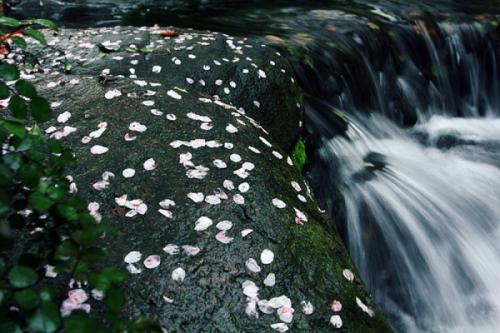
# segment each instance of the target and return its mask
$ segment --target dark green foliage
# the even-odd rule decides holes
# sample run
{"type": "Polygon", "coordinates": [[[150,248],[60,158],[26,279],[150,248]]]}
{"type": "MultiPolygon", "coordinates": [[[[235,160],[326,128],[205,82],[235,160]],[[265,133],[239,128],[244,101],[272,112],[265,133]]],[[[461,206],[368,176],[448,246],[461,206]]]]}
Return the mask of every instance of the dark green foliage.
{"type": "MultiPolygon", "coordinates": [[[[142,331],[157,332],[161,330],[155,324],[143,319],[130,323],[119,317],[125,299],[118,285],[126,277],[117,268],[109,267],[99,270],[98,266],[105,256],[105,250],[99,242],[103,234],[111,232],[106,220],[96,221],[87,211],[87,205],[78,197],[70,192],[70,185],[64,174],[65,167],[74,165],[73,153],[56,140],[45,138],[38,125],[51,119],[52,112],[48,101],[37,94],[36,88],[30,83],[21,79],[18,67],[0,59],[0,100],[10,98],[7,108],[0,113],[0,136],[3,152],[0,159],[0,332],[20,332],[25,331],[47,333],[63,331],[68,333],[142,331]],[[88,281],[90,287],[104,292],[103,310],[106,320],[92,318],[86,313],[77,311],[66,317],[62,317],[60,309],[69,279],[88,281]],[[53,266],[58,275],[57,285],[64,290],[57,290],[45,275],[46,265],[53,266]]],[[[56,30],[55,23],[42,19],[20,21],[6,17],[0,17],[0,24],[11,31],[3,34],[0,43],[3,50],[9,50],[14,46],[22,50],[27,47],[27,41],[19,35],[29,36],[45,45],[45,35],[32,27],[37,25],[56,30]]]]}

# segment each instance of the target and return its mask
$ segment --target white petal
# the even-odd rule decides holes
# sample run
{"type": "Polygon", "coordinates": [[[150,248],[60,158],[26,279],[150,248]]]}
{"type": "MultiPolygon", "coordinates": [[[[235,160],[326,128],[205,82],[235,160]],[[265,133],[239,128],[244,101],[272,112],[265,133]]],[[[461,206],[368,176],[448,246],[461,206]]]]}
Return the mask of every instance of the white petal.
{"type": "Polygon", "coordinates": [[[271,324],[270,327],[274,330],[278,332],[283,333],[288,331],[288,326],[284,323],[274,323],[276,324],[271,324]]]}
{"type": "Polygon", "coordinates": [[[209,228],[213,223],[211,219],[205,216],[201,216],[195,223],[195,227],[194,230],[199,231],[203,231],[209,228]]]}
{"type": "Polygon", "coordinates": [[[167,95],[175,99],[181,100],[182,96],[173,90],[168,90],[167,93],[167,95]]]}
{"type": "Polygon", "coordinates": [[[241,183],[238,187],[238,190],[243,193],[245,193],[250,189],[250,185],[246,182],[243,182],[245,183],[241,183]]]}
{"type": "Polygon", "coordinates": [[[96,155],[103,154],[109,151],[110,150],[106,147],[99,145],[94,145],[90,150],[92,154],[98,154],[96,155]]]}
{"type": "Polygon", "coordinates": [[[354,279],[354,275],[351,270],[348,269],[344,269],[342,273],[343,273],[344,278],[345,278],[350,282],[352,282],[354,279]]]}
{"type": "Polygon", "coordinates": [[[242,283],[243,293],[247,296],[251,298],[257,298],[259,289],[253,281],[247,280],[242,283]]]}
{"type": "Polygon", "coordinates": [[[266,278],[265,278],[263,282],[265,286],[272,287],[275,285],[276,279],[275,274],[273,273],[269,273],[266,278]]]}
{"type": "Polygon", "coordinates": [[[122,95],[121,91],[120,91],[116,89],[114,89],[107,91],[105,94],[105,98],[108,99],[112,99],[116,97],[118,97],[122,95]]]}
{"type": "Polygon", "coordinates": [[[224,230],[225,231],[220,231],[220,232],[216,234],[215,238],[220,242],[224,244],[228,244],[232,242],[235,239],[231,237],[229,237],[226,235],[226,231],[224,230]]]}
{"type": "Polygon", "coordinates": [[[173,217],[173,213],[171,211],[164,209],[159,209],[158,212],[167,218],[171,219],[173,217]]]}
{"type": "Polygon", "coordinates": [[[290,323],[293,321],[293,317],[294,309],[290,307],[284,306],[277,310],[277,312],[281,321],[285,323],[290,323]]]}
{"type": "Polygon", "coordinates": [[[336,328],[341,328],[343,324],[342,321],[341,317],[338,315],[332,315],[330,319],[330,323],[336,328]]]}
{"type": "Polygon", "coordinates": [[[174,244],[167,244],[163,249],[164,252],[170,255],[174,255],[178,254],[179,250],[178,246],[174,244]]]}
{"type": "Polygon", "coordinates": [[[235,194],[233,197],[233,201],[237,204],[242,205],[246,202],[245,201],[244,197],[240,194],[235,194]]]}
{"type": "Polygon", "coordinates": [[[286,205],[282,200],[275,198],[273,199],[272,200],[272,204],[277,207],[277,208],[282,209],[286,207],[286,205]]]}
{"type": "Polygon", "coordinates": [[[190,192],[192,193],[188,193],[187,197],[193,201],[193,202],[198,203],[203,201],[204,200],[204,196],[203,193],[200,192],[196,193],[190,192]]]}
{"type": "Polygon", "coordinates": [[[148,129],[147,128],[146,126],[141,124],[138,122],[132,122],[129,126],[129,130],[139,132],[144,132],[148,129]]]}
{"type": "Polygon", "coordinates": [[[253,232],[253,229],[245,229],[241,231],[241,233],[242,237],[246,237],[248,235],[253,232]]]}
{"type": "Polygon", "coordinates": [[[200,251],[200,248],[196,246],[184,245],[182,247],[184,251],[185,254],[189,256],[193,256],[197,255],[200,251]]]}
{"type": "Polygon", "coordinates": [[[367,313],[370,317],[374,317],[375,313],[373,310],[366,305],[357,297],[356,296],[356,301],[357,305],[361,308],[363,312],[367,313]]]}
{"type": "Polygon", "coordinates": [[[144,261],[144,265],[146,268],[151,269],[155,268],[159,266],[161,261],[159,255],[149,255],[144,261]]]}
{"type": "Polygon", "coordinates": [[[230,156],[230,160],[233,162],[237,163],[241,161],[242,160],[240,155],[236,154],[231,154],[230,156]]]}
{"type": "Polygon", "coordinates": [[[245,263],[246,266],[248,270],[254,273],[258,273],[261,271],[261,267],[260,267],[255,259],[251,258],[249,258],[245,263]]]}
{"type": "Polygon", "coordinates": [[[311,302],[306,301],[302,301],[301,304],[302,311],[305,315],[309,315],[313,313],[314,312],[314,308],[311,302]]]}
{"type": "Polygon", "coordinates": [[[138,251],[130,251],[124,258],[124,262],[130,264],[136,263],[140,261],[142,257],[142,254],[138,251]]]}
{"type": "Polygon", "coordinates": [[[217,205],[221,203],[221,199],[216,195],[207,195],[205,198],[205,202],[206,202],[212,205],[217,205]]]}
{"type": "Polygon", "coordinates": [[[180,267],[178,268],[177,268],[172,272],[171,277],[174,281],[177,281],[182,282],[185,278],[186,274],[184,269],[180,267]]]}
{"type": "Polygon", "coordinates": [[[128,178],[130,178],[134,176],[135,174],[135,170],[130,168],[126,168],[128,169],[124,169],[122,172],[123,177],[128,178]]]}
{"type": "Polygon", "coordinates": [[[154,159],[153,158],[149,158],[151,159],[146,160],[143,165],[144,169],[148,171],[154,170],[156,168],[156,164],[154,159]]]}
{"type": "Polygon", "coordinates": [[[261,254],[260,258],[262,263],[267,265],[272,263],[274,259],[274,254],[272,251],[268,249],[264,249],[261,254]]]}
{"type": "Polygon", "coordinates": [[[216,228],[222,231],[228,230],[232,228],[232,222],[227,220],[225,220],[218,223],[217,222],[216,228]]]}
{"type": "Polygon", "coordinates": [[[235,187],[234,188],[234,183],[230,180],[224,180],[223,185],[223,187],[230,191],[234,189],[235,187]]]}

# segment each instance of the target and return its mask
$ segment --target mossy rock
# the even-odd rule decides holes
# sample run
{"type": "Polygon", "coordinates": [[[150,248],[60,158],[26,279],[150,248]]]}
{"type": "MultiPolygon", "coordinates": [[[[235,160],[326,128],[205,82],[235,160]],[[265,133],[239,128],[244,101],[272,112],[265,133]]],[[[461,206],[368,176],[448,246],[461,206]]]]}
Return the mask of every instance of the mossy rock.
{"type": "MultiPolygon", "coordinates": [[[[97,77],[85,66],[96,67],[98,53],[90,47],[109,37],[98,37],[104,33],[126,41],[149,34],[147,29],[131,30],[117,29],[75,31],[70,42],[89,50],[79,69],[69,75],[47,68],[45,73],[34,75],[41,94],[49,96],[59,120],[47,125],[49,135],[58,137],[75,151],[78,163],[74,169],[68,170],[81,196],[100,206],[94,213],[110,219],[116,233],[103,239],[108,253],[105,263],[120,266],[129,277],[124,284],[127,303],[124,314],[128,317],[148,316],[158,321],[167,331],[206,332],[272,331],[270,325],[281,321],[274,309],[270,315],[259,311],[250,315],[245,312],[250,300],[243,294],[242,283],[251,280],[259,287],[258,298],[263,301],[286,294],[295,312],[288,326],[291,331],[325,332],[335,330],[329,321],[333,314],[330,305],[333,300],[339,300],[343,306],[339,314],[343,321],[342,332],[386,332],[391,330],[357,277],[350,281],[342,276],[349,270],[357,274],[331,222],[319,210],[306,184],[270,128],[266,129],[241,109],[238,100],[219,99],[197,88],[180,85],[173,70],[160,81],[151,71],[137,72],[135,78],[128,75],[97,77]],[[139,251],[143,256],[133,269],[123,261],[130,251],[139,251]],[[206,216],[214,222],[204,230],[195,230],[196,221],[206,216]],[[262,264],[261,255],[266,248],[275,253],[271,264],[262,264]],[[303,314],[301,301],[311,302],[316,310],[310,315],[303,314]],[[223,234],[215,226],[220,221],[232,221],[232,227],[223,234]],[[261,268],[260,272],[251,271],[245,263],[253,257],[261,268]],[[375,311],[371,317],[357,305],[356,297],[375,311]],[[183,281],[175,281],[171,274],[180,267],[186,273],[183,281]],[[200,253],[188,255],[182,250],[186,244],[198,248],[200,253]],[[169,255],[164,249],[169,244],[179,246],[179,253],[169,255]],[[263,285],[269,273],[276,274],[275,286],[263,285]],[[162,258],[158,266],[150,265],[156,260],[143,261],[153,254],[162,258]],[[204,201],[194,202],[197,196],[189,193],[202,193],[204,201]],[[244,237],[241,231],[253,230],[244,237]],[[135,84],[142,79],[146,84],[135,84]],[[133,275],[134,269],[142,272],[133,275]]],[[[216,34],[189,31],[178,36],[185,41],[168,40],[173,44],[196,44],[208,38],[222,38],[216,34]]],[[[269,60],[266,49],[249,49],[255,62],[262,64],[269,60]]],[[[273,122],[282,122],[280,113],[263,104],[260,111],[273,122]]],[[[222,69],[229,80],[237,71],[239,64],[228,64],[222,69]]],[[[48,54],[42,66],[55,66],[53,55],[48,54]]],[[[125,52],[121,61],[128,62],[135,59],[134,53],[125,52]]],[[[146,69],[156,64],[140,56],[146,69]]],[[[241,91],[249,91],[253,86],[251,82],[242,84],[241,91]]],[[[236,51],[242,59],[246,56],[247,47],[236,51]]],[[[99,309],[99,301],[92,300],[92,309],[99,309]]],[[[215,43],[214,48],[224,48],[225,43],[215,43]]],[[[235,38],[236,46],[240,40],[248,44],[252,41],[235,38]]],[[[182,72],[181,77],[196,75],[182,72]]],[[[268,88],[284,82],[270,83],[268,88]]],[[[267,78],[274,81],[274,74],[267,78]]]]}

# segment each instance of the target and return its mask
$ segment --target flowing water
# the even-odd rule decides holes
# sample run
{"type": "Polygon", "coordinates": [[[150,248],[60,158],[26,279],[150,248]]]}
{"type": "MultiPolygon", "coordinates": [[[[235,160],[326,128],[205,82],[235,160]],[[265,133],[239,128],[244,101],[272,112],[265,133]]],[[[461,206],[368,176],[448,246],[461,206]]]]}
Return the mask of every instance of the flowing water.
{"type": "MultiPolygon", "coordinates": [[[[500,5],[497,1],[381,1],[355,1],[278,1],[274,3],[257,1],[141,1],[136,5],[121,1],[118,7],[110,1],[65,2],[47,1],[45,15],[71,25],[148,24],[156,23],[210,29],[251,36],[272,42],[290,58],[307,97],[305,138],[310,162],[306,173],[322,206],[329,211],[363,280],[397,332],[498,332],[500,325],[500,35],[499,21],[500,5]]],[[[29,12],[29,0],[18,7],[29,12]]]]}

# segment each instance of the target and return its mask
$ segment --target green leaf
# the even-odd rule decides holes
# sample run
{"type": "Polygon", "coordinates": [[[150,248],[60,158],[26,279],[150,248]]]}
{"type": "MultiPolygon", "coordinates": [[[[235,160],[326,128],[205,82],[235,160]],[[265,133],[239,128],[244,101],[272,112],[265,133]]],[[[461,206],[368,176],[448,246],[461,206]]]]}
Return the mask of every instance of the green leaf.
{"type": "Polygon", "coordinates": [[[11,170],[6,167],[5,165],[1,164],[0,165],[0,185],[4,185],[8,183],[8,182],[12,180],[10,179],[12,175],[11,170]]]}
{"type": "Polygon", "coordinates": [[[61,321],[57,307],[51,303],[45,303],[40,307],[28,321],[29,323],[29,327],[36,332],[43,333],[51,333],[55,332],[60,327],[61,321]]]}
{"type": "Polygon", "coordinates": [[[47,19],[35,19],[30,21],[32,22],[32,23],[41,25],[42,26],[55,30],[59,29],[58,28],[56,24],[52,21],[47,19]]]}
{"type": "Polygon", "coordinates": [[[66,240],[58,246],[55,252],[55,259],[62,261],[66,261],[76,257],[77,255],[77,250],[75,246],[68,240],[66,240]]]}
{"type": "Polygon", "coordinates": [[[52,300],[53,296],[53,291],[48,287],[44,287],[40,290],[39,295],[39,296],[42,302],[49,302],[52,300]]]}
{"type": "Polygon", "coordinates": [[[33,309],[39,305],[40,301],[39,295],[32,289],[24,289],[26,290],[19,291],[14,294],[14,299],[19,306],[24,309],[29,310],[33,309]]]}
{"type": "Polygon", "coordinates": [[[17,171],[21,166],[22,162],[22,158],[21,154],[17,153],[13,153],[12,152],[8,153],[3,156],[3,160],[12,170],[17,171]]]}
{"type": "Polygon", "coordinates": [[[32,28],[27,28],[25,29],[24,30],[24,34],[31,37],[39,42],[44,45],[46,45],[46,40],[44,34],[39,31],[32,28]]]}
{"type": "Polygon", "coordinates": [[[0,24],[3,25],[13,27],[17,27],[22,24],[21,23],[20,21],[12,18],[3,16],[4,17],[0,17],[0,24]]]}
{"type": "Polygon", "coordinates": [[[38,192],[37,192],[30,194],[29,201],[30,205],[34,208],[39,211],[44,212],[48,211],[49,209],[54,203],[53,201],[42,194],[38,192]]]}
{"type": "Polygon", "coordinates": [[[37,93],[35,87],[30,82],[23,80],[18,80],[15,85],[17,92],[21,95],[32,98],[37,96],[37,93]]]}
{"type": "Polygon", "coordinates": [[[16,324],[12,322],[3,322],[1,323],[0,324],[0,332],[7,333],[22,333],[22,331],[17,324],[16,324]]]}
{"type": "Polygon", "coordinates": [[[98,333],[102,331],[98,324],[94,321],[87,315],[83,313],[79,312],[74,312],[68,317],[64,319],[64,333],[98,333]]]}
{"type": "Polygon", "coordinates": [[[23,184],[30,188],[34,188],[37,185],[41,175],[41,173],[38,166],[33,164],[25,164],[21,167],[20,172],[21,181],[24,183],[23,184]]]}
{"type": "Polygon", "coordinates": [[[77,210],[73,207],[68,205],[60,204],[56,206],[58,207],[57,208],[58,212],[68,220],[70,221],[74,221],[78,220],[78,214],[77,210]]]}
{"type": "Polygon", "coordinates": [[[19,77],[19,71],[15,65],[5,63],[1,63],[3,64],[0,64],[0,77],[6,81],[13,81],[18,79],[19,77]]]}
{"type": "Polygon", "coordinates": [[[17,46],[22,49],[26,49],[27,48],[27,44],[24,38],[16,36],[12,36],[11,39],[14,43],[17,46]]]}
{"type": "Polygon", "coordinates": [[[54,139],[48,139],[47,141],[47,145],[51,153],[60,153],[62,152],[62,148],[61,141],[54,139]]]}
{"type": "Polygon", "coordinates": [[[32,98],[29,104],[30,106],[31,112],[34,118],[37,122],[42,123],[48,121],[52,116],[52,111],[48,102],[46,99],[37,96],[32,98]]]}
{"type": "Polygon", "coordinates": [[[18,118],[25,119],[26,119],[28,110],[26,103],[22,98],[16,95],[15,95],[11,97],[11,98],[8,106],[14,116],[18,118]]]}
{"type": "Polygon", "coordinates": [[[121,290],[117,287],[112,287],[106,291],[105,303],[106,303],[108,310],[115,313],[119,313],[123,307],[125,302],[125,299],[121,290]]]}
{"type": "Polygon", "coordinates": [[[9,271],[8,277],[10,284],[16,288],[25,288],[30,286],[36,283],[38,279],[38,276],[36,272],[30,268],[22,266],[15,266],[9,271]]]}
{"type": "Polygon", "coordinates": [[[5,120],[3,123],[3,128],[10,133],[22,139],[25,135],[26,134],[26,130],[23,124],[20,124],[11,120],[5,120]]]}
{"type": "Polygon", "coordinates": [[[10,95],[10,91],[8,87],[5,83],[0,81],[0,99],[5,99],[9,97],[10,95]]]}

